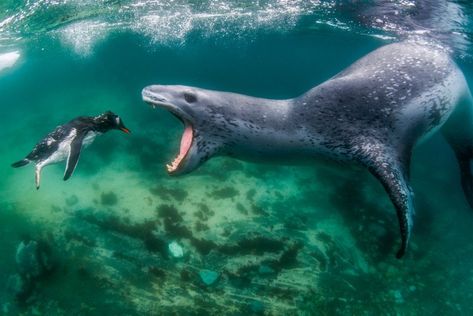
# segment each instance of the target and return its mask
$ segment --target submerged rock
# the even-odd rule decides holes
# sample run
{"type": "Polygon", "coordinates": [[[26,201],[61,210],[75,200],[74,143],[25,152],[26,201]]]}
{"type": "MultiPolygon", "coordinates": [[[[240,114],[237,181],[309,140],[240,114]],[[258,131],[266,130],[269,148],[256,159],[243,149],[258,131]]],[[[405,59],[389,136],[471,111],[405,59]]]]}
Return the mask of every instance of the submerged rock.
{"type": "Polygon", "coordinates": [[[21,301],[26,300],[31,295],[37,281],[40,278],[53,270],[53,264],[51,258],[51,252],[49,246],[45,243],[30,239],[27,238],[18,245],[15,256],[15,261],[17,265],[18,273],[10,276],[7,287],[16,298],[21,301]]]}
{"type": "Polygon", "coordinates": [[[184,255],[184,251],[183,249],[177,242],[173,241],[168,246],[169,251],[172,257],[177,258],[182,258],[184,255]]]}
{"type": "Polygon", "coordinates": [[[217,280],[219,276],[219,273],[215,271],[204,269],[199,272],[199,275],[201,279],[204,283],[205,285],[209,286],[215,283],[217,280]]]}
{"type": "Polygon", "coordinates": [[[26,240],[21,242],[17,248],[16,253],[15,259],[20,275],[28,279],[35,279],[52,270],[53,266],[51,261],[51,257],[49,248],[46,244],[42,242],[38,242],[34,240],[26,240]]]}
{"type": "Polygon", "coordinates": [[[31,293],[33,287],[33,283],[28,279],[19,274],[15,274],[10,276],[7,282],[7,289],[16,299],[21,300],[28,298],[31,293]]]}

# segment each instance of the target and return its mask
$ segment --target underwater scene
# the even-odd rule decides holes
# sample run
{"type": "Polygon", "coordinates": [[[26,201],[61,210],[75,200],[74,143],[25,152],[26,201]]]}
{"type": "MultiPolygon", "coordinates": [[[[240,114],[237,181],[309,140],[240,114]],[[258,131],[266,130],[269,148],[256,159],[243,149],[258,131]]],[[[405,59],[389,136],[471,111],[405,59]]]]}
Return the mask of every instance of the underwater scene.
{"type": "MultiPolygon", "coordinates": [[[[0,315],[473,315],[473,195],[470,163],[472,144],[467,144],[468,126],[447,120],[446,107],[454,102],[463,78],[473,88],[473,6],[469,1],[359,0],[263,0],[259,1],[185,0],[0,0],[0,151],[0,315]],[[409,71],[441,77],[430,56],[446,56],[459,79],[452,84],[413,78],[413,89],[402,90],[398,102],[433,95],[440,100],[429,111],[428,122],[438,127],[444,123],[461,136],[456,144],[434,127],[426,139],[395,135],[393,125],[376,125],[365,116],[381,117],[381,113],[371,113],[368,100],[351,109],[369,108],[346,121],[340,111],[355,101],[357,95],[369,96],[388,81],[399,54],[408,55],[416,43],[423,43],[429,53],[411,53],[433,67],[404,65],[398,69],[410,82],[409,71]],[[346,138],[358,143],[366,131],[381,131],[414,144],[400,175],[399,196],[389,183],[398,179],[394,170],[382,182],[373,165],[387,166],[375,145],[362,147],[372,154],[361,164],[348,159],[348,151],[326,145],[320,155],[310,156],[304,138],[313,136],[306,125],[314,122],[314,107],[302,107],[313,98],[308,91],[321,84],[331,91],[324,97],[339,99],[331,118],[314,125],[319,134],[346,138]],[[357,84],[372,73],[369,62],[347,67],[382,46],[405,41],[411,43],[385,58],[371,58],[381,79],[367,87],[357,84]],[[208,109],[210,117],[195,117],[186,112],[189,107],[208,109]],[[340,72],[346,87],[330,90],[340,72]],[[468,149],[467,159],[462,161],[457,146],[468,149]],[[286,107],[301,105],[298,117],[286,107]],[[287,152],[293,152],[291,159],[275,159],[287,152]],[[340,135],[343,123],[352,134],[340,135]]],[[[469,118],[469,111],[456,113],[459,120],[469,118]]],[[[312,145],[326,140],[309,138],[312,145]]],[[[396,107],[383,104],[383,111],[396,107]]]]}

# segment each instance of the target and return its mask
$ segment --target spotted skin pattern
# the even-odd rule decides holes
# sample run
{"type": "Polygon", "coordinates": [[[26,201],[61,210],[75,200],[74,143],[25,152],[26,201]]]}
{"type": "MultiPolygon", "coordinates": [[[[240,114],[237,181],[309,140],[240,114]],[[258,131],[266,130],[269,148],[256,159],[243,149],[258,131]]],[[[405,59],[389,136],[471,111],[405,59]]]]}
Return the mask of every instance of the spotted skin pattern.
{"type": "Polygon", "coordinates": [[[234,93],[214,91],[185,86],[169,86],[155,85],[146,87],[142,92],[144,101],[155,107],[164,107],[193,128],[194,138],[190,149],[176,174],[188,173],[215,155],[227,155],[246,160],[264,160],[323,157],[346,162],[354,162],[367,168],[383,185],[396,209],[401,233],[401,246],[397,254],[398,259],[405,254],[411,233],[414,213],[413,195],[409,182],[409,166],[413,147],[440,128],[457,155],[462,174],[462,183],[467,199],[473,207],[473,179],[469,166],[473,153],[473,112],[470,92],[462,72],[443,49],[431,44],[405,41],[384,46],[365,56],[337,75],[296,98],[284,100],[274,100],[252,97],[234,93]]]}

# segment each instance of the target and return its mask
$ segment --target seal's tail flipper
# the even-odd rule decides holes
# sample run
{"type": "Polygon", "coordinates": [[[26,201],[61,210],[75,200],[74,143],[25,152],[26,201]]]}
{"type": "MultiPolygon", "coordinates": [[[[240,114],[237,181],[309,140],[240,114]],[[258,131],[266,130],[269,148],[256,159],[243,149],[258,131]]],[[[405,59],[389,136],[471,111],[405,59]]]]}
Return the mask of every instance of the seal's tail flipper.
{"type": "Polygon", "coordinates": [[[461,183],[466,199],[472,209],[473,207],[473,176],[470,163],[473,159],[473,100],[469,92],[459,103],[442,128],[442,132],[455,154],[459,167],[461,175],[461,183]]]}
{"type": "Polygon", "coordinates": [[[411,233],[413,222],[414,207],[413,204],[413,196],[412,191],[407,181],[406,176],[400,165],[390,162],[384,162],[370,168],[370,172],[381,182],[395,207],[400,227],[401,239],[401,246],[396,255],[399,260],[406,252],[411,233]]]}
{"type": "MultiPolygon", "coordinates": [[[[456,156],[458,161],[459,166],[461,175],[461,184],[467,201],[473,210],[473,176],[470,164],[473,157],[472,155],[467,155],[456,152],[456,156]]],[[[471,149],[470,152],[471,153],[471,149]]]]}
{"type": "Polygon", "coordinates": [[[408,170],[410,159],[410,146],[404,150],[406,152],[401,155],[391,150],[385,148],[381,145],[371,144],[365,148],[370,148],[370,152],[362,153],[361,163],[366,166],[369,170],[382,184],[389,196],[396,210],[400,228],[401,238],[401,245],[396,255],[398,259],[404,256],[407,249],[413,224],[414,207],[413,202],[413,194],[408,182],[409,174],[408,170]]]}
{"type": "Polygon", "coordinates": [[[27,158],[23,159],[12,164],[11,166],[14,168],[16,168],[24,166],[30,163],[30,162],[27,158]]]}

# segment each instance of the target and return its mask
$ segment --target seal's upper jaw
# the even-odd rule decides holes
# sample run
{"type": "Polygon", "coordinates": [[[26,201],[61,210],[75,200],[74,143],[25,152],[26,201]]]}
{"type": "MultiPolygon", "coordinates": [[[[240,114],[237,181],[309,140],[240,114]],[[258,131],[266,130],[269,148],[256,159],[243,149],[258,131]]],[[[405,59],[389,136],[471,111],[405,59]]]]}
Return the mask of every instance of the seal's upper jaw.
{"type": "Polygon", "coordinates": [[[181,138],[179,153],[171,163],[166,165],[168,173],[171,175],[176,175],[189,172],[187,169],[192,169],[190,161],[192,154],[197,149],[193,148],[194,142],[194,135],[195,137],[193,118],[185,110],[184,102],[177,95],[179,94],[171,87],[165,86],[153,85],[143,89],[142,94],[143,101],[149,104],[153,108],[161,107],[169,111],[181,121],[184,125],[184,131],[181,138]]]}
{"type": "Polygon", "coordinates": [[[169,88],[166,89],[166,86],[153,85],[146,87],[142,90],[142,95],[143,101],[150,105],[153,108],[162,107],[169,111],[182,120],[192,121],[192,117],[187,113],[183,109],[179,101],[169,88]]]}

